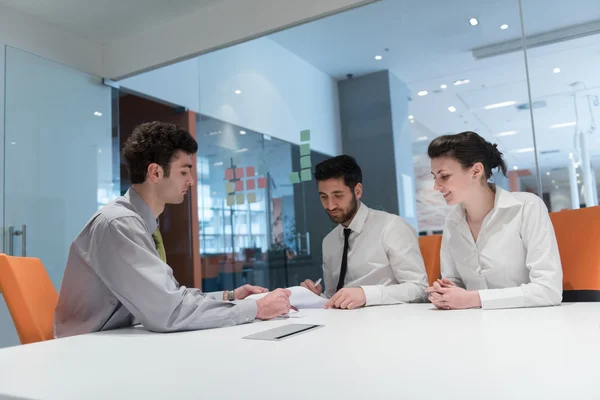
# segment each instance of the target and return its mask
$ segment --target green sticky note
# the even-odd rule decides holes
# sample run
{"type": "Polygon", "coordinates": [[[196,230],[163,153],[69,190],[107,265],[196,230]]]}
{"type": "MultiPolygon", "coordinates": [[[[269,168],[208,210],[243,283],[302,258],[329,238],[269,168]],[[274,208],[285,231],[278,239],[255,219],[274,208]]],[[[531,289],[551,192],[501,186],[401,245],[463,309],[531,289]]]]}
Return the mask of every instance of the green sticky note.
{"type": "Polygon", "coordinates": [[[227,197],[227,206],[233,206],[235,203],[235,196],[231,195],[230,195],[228,196],[227,197]]]}
{"type": "Polygon", "coordinates": [[[301,138],[301,142],[306,142],[310,141],[311,134],[310,130],[304,130],[300,132],[301,138]]]}
{"type": "Polygon", "coordinates": [[[253,193],[248,193],[248,202],[249,204],[256,203],[257,199],[256,198],[256,193],[252,192],[253,193]]]}
{"type": "Polygon", "coordinates": [[[301,169],[311,168],[311,160],[310,156],[300,157],[300,163],[301,169]]]}
{"type": "Polygon", "coordinates": [[[226,185],[226,192],[227,194],[232,193],[235,191],[235,184],[232,182],[227,182],[226,185]]]}
{"type": "Polygon", "coordinates": [[[301,172],[301,180],[304,181],[311,181],[312,179],[312,173],[310,169],[303,169],[301,172]]]}
{"type": "Polygon", "coordinates": [[[300,178],[298,172],[291,172],[289,176],[290,183],[295,184],[299,183],[300,182],[300,178]]]}
{"type": "Polygon", "coordinates": [[[300,145],[300,155],[302,156],[306,156],[310,155],[310,145],[309,143],[305,143],[300,145]]]}
{"type": "Polygon", "coordinates": [[[239,194],[237,195],[236,196],[236,204],[240,205],[245,203],[245,198],[244,194],[239,194]]]}

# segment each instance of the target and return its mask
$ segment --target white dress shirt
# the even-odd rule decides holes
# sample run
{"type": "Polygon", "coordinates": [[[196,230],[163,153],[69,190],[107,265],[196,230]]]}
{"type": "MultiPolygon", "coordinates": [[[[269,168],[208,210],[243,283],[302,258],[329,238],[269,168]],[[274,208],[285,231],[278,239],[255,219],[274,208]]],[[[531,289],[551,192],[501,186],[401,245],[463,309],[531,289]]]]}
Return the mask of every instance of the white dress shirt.
{"type": "Polygon", "coordinates": [[[484,219],[476,243],[467,223],[463,206],[459,205],[447,219],[443,235],[441,250],[441,274],[467,290],[478,290],[483,308],[488,309],[560,305],[562,298],[562,268],[555,233],[544,202],[535,194],[520,192],[508,192],[496,186],[494,207],[484,219]]]}
{"type": "MultiPolygon", "coordinates": [[[[366,297],[366,306],[423,301],[428,281],[415,230],[400,217],[386,212],[370,209],[364,204],[360,203],[356,214],[348,228],[352,231],[349,237],[349,245],[346,274],[344,287],[362,287],[366,297]]],[[[323,278],[325,286],[325,296],[330,299],[335,293],[340,274],[344,243],[344,226],[340,224],[327,235],[323,241],[323,278]]]]}

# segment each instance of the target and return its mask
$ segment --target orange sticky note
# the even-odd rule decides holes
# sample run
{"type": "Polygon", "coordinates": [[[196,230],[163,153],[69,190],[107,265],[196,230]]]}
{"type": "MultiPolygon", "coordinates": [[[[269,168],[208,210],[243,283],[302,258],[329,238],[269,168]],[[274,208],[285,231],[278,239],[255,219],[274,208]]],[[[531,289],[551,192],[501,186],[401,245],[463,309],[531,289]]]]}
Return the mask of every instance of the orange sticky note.
{"type": "Polygon", "coordinates": [[[244,186],[243,181],[240,180],[235,182],[235,188],[236,192],[240,192],[244,190],[244,186]]]}
{"type": "Polygon", "coordinates": [[[254,166],[250,166],[246,168],[246,177],[254,177],[255,175],[255,168],[254,166]]]}
{"type": "Polygon", "coordinates": [[[254,190],[255,188],[255,179],[248,179],[250,180],[246,180],[246,190],[254,190]]]}
{"type": "Polygon", "coordinates": [[[235,171],[235,178],[237,178],[238,179],[243,177],[244,175],[244,169],[242,168],[236,168],[235,171]]]}
{"type": "Polygon", "coordinates": [[[234,173],[233,169],[226,169],[225,172],[225,180],[233,180],[234,178],[234,173]]]}
{"type": "Polygon", "coordinates": [[[258,188],[261,189],[265,189],[266,187],[266,178],[264,177],[260,178],[258,178],[258,188]]]}

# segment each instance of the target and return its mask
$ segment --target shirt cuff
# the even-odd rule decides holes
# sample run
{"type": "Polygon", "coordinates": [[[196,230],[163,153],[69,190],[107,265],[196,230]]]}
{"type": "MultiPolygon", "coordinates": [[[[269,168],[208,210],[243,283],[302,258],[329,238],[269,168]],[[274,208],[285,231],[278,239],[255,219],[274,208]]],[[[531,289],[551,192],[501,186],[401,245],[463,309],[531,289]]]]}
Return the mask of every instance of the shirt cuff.
{"type": "Polygon", "coordinates": [[[254,321],[256,319],[257,311],[257,304],[255,300],[247,299],[243,300],[235,301],[236,307],[238,311],[237,319],[236,324],[242,324],[254,321]]]}
{"type": "Polygon", "coordinates": [[[494,309],[517,308],[525,307],[523,291],[520,287],[514,287],[512,288],[478,290],[481,301],[482,309],[494,309]]]}
{"type": "Polygon", "coordinates": [[[224,291],[220,291],[218,292],[214,292],[206,293],[206,296],[212,299],[217,300],[223,301],[224,297],[224,291]]]}
{"type": "Polygon", "coordinates": [[[373,285],[368,286],[359,286],[364,292],[366,300],[365,306],[378,305],[382,303],[383,293],[383,286],[373,285]]]}

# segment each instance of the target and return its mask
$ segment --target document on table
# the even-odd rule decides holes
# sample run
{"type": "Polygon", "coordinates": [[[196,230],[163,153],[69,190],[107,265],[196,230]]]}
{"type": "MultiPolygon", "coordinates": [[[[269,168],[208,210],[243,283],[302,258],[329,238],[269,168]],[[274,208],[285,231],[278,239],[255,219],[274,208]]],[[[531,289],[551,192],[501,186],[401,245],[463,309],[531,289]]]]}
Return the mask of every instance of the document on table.
{"type": "MultiPolygon", "coordinates": [[[[324,307],[328,300],[315,294],[309,290],[303,287],[299,286],[293,286],[295,287],[286,288],[292,292],[290,299],[290,303],[299,309],[320,308],[324,308],[324,307]]],[[[262,294],[257,294],[249,296],[246,298],[257,300],[264,297],[269,293],[264,293],[262,294]]]]}

